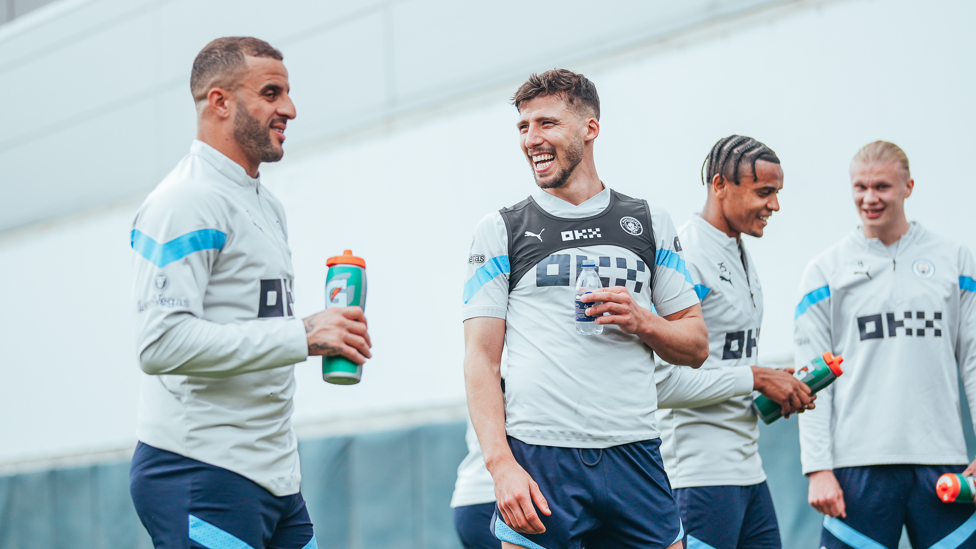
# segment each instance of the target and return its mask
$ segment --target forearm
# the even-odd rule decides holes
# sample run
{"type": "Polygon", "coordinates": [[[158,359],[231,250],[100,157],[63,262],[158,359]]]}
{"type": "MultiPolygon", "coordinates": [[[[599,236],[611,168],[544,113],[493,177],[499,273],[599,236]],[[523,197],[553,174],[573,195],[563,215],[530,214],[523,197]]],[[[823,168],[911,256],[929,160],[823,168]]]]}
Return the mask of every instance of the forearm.
{"type": "Polygon", "coordinates": [[[308,350],[301,319],[261,319],[232,324],[219,324],[185,313],[165,319],[167,326],[141,334],[138,348],[140,365],[146,373],[154,375],[186,375],[221,378],[284,366],[305,360],[308,350]],[[161,332],[156,338],[152,331],[161,332]]]}
{"type": "Polygon", "coordinates": [[[699,316],[693,316],[670,320],[648,312],[637,335],[665,361],[672,364],[698,368],[708,358],[708,333],[703,319],[699,316]]]}
{"type": "Polygon", "coordinates": [[[486,466],[491,471],[497,464],[514,458],[508,445],[505,427],[504,397],[501,389],[500,378],[500,363],[483,354],[470,352],[466,355],[464,367],[467,399],[470,417],[483,452],[486,466]]]}
{"type": "Polygon", "coordinates": [[[672,370],[666,379],[657,383],[658,403],[659,408],[691,408],[707,406],[719,403],[734,397],[751,394],[754,384],[752,371],[747,367],[727,367],[711,369],[691,369],[686,367],[665,365],[672,370]]]}

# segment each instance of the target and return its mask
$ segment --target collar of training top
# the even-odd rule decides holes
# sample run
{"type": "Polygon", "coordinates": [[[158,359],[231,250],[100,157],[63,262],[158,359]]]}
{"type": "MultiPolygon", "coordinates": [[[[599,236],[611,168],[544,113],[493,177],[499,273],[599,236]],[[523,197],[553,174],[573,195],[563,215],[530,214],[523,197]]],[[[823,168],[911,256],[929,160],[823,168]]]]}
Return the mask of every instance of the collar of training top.
{"type": "Polygon", "coordinates": [[[215,167],[219,172],[232,181],[246,188],[259,186],[260,182],[260,175],[256,178],[250,178],[244,168],[208,144],[199,140],[194,140],[191,146],[190,153],[203,157],[209,163],[215,167]]]}

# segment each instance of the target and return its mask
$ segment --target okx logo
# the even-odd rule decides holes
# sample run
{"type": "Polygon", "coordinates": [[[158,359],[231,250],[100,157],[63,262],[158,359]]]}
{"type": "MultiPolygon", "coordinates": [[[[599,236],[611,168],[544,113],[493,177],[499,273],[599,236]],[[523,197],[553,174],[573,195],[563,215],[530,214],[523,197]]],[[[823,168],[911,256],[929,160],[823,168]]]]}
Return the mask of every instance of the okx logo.
{"type": "Polygon", "coordinates": [[[568,241],[595,238],[602,238],[601,232],[601,228],[596,228],[592,229],[587,229],[564,231],[561,232],[562,241],[568,241]]]}
{"type": "Polygon", "coordinates": [[[258,318],[283,317],[291,317],[294,315],[292,307],[293,299],[291,288],[291,281],[288,279],[269,279],[260,281],[260,292],[259,299],[258,318]]]}
{"type": "Polygon", "coordinates": [[[726,339],[723,351],[723,360],[732,359],[741,359],[744,351],[747,358],[752,357],[757,348],[760,329],[758,327],[755,331],[755,339],[752,335],[753,330],[731,332],[726,334],[726,339]]]}
{"type": "Polygon", "coordinates": [[[903,328],[905,336],[925,337],[929,332],[934,337],[942,337],[941,325],[942,317],[942,312],[934,312],[929,319],[924,311],[908,311],[900,314],[893,312],[863,316],[857,318],[860,340],[892,338],[897,336],[899,331],[903,328]]]}

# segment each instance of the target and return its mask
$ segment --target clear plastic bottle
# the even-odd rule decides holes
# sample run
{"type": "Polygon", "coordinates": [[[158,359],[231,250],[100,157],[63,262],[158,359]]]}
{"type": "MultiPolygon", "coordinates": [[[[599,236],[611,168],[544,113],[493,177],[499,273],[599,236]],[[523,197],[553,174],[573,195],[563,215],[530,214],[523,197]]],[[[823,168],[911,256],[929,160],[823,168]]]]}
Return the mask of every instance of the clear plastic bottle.
{"type": "Polygon", "coordinates": [[[596,302],[584,303],[580,300],[583,295],[603,288],[596,267],[595,260],[582,260],[582,270],[576,282],[575,304],[576,330],[579,335],[597,335],[602,333],[604,327],[595,322],[596,318],[585,315],[586,311],[593,306],[599,304],[596,302]]]}

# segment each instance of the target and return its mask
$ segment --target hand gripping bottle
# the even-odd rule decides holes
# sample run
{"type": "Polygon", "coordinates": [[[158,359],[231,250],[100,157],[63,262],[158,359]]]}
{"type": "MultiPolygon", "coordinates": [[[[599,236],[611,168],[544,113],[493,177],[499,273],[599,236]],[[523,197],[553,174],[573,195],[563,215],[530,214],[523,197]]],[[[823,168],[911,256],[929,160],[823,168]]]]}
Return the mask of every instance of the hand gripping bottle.
{"type": "Polygon", "coordinates": [[[960,474],[948,473],[941,475],[937,482],[936,492],[940,500],[946,503],[958,502],[959,503],[973,503],[976,498],[976,477],[970,476],[964,476],[960,474]]]}
{"type": "MultiPolygon", "coordinates": [[[[326,308],[354,306],[358,306],[364,309],[366,300],[366,284],[365,261],[361,258],[352,255],[351,250],[345,250],[343,255],[329,258],[326,263],[329,269],[326,279],[326,308]]],[[[363,367],[342,356],[324,356],[322,365],[323,379],[327,382],[340,385],[348,385],[360,383],[363,367]]]]}
{"type": "Polygon", "coordinates": [[[576,282],[575,307],[576,330],[579,335],[597,335],[602,333],[603,326],[595,323],[596,317],[586,316],[586,311],[598,303],[595,302],[584,303],[580,300],[582,296],[596,290],[602,289],[602,283],[596,271],[595,260],[583,260],[581,264],[582,269],[576,282]]]}
{"type": "MultiPolygon", "coordinates": [[[[812,394],[816,393],[829,385],[843,373],[839,365],[844,361],[841,356],[833,356],[831,352],[826,352],[821,357],[817,357],[794,373],[794,377],[809,386],[812,394]]],[[[755,399],[753,404],[760,418],[767,424],[774,422],[782,416],[780,405],[764,396],[759,394],[755,399]]]]}

